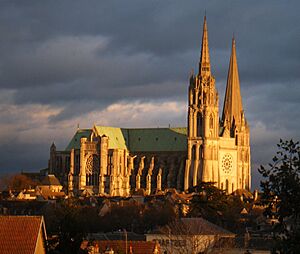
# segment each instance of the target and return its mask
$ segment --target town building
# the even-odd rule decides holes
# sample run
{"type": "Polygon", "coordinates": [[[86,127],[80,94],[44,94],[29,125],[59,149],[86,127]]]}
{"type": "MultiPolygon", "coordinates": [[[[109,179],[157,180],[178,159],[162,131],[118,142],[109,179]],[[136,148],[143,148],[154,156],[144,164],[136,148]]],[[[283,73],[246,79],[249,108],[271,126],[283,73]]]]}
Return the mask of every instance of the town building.
{"type": "Polygon", "coordinates": [[[0,216],[0,254],[17,254],[21,253],[26,254],[41,254],[46,253],[46,243],[47,237],[44,220],[42,216],[0,216]]]}
{"type": "Polygon", "coordinates": [[[89,254],[90,253],[97,254],[115,254],[119,253],[138,254],[160,254],[162,253],[160,247],[160,245],[156,242],[137,241],[119,240],[96,240],[89,244],[88,241],[84,240],[81,245],[81,250],[87,250],[89,254]]]}
{"type": "Polygon", "coordinates": [[[238,189],[250,190],[251,176],[250,149],[250,129],[245,117],[241,96],[236,51],[235,39],[232,40],[232,47],[222,116],[219,118],[219,98],[211,68],[209,52],[207,23],[205,16],[204,21],[200,61],[198,74],[190,76],[188,92],[188,112],[187,127],[177,128],[146,128],[134,129],[94,125],[91,129],[78,129],[65,151],[58,151],[53,143],[50,149],[49,173],[54,174],[67,189],[69,193],[78,193],[88,190],[97,195],[122,196],[127,196],[134,192],[143,189],[146,195],[156,193],[169,188],[185,191],[201,182],[214,182],[217,187],[231,193],[238,189]]]}
{"type": "Polygon", "coordinates": [[[159,242],[163,253],[182,254],[187,253],[205,253],[209,251],[216,250],[224,250],[232,246],[234,243],[235,234],[232,233],[202,218],[182,218],[178,221],[175,221],[155,231],[146,234],[146,241],[159,242]]]}

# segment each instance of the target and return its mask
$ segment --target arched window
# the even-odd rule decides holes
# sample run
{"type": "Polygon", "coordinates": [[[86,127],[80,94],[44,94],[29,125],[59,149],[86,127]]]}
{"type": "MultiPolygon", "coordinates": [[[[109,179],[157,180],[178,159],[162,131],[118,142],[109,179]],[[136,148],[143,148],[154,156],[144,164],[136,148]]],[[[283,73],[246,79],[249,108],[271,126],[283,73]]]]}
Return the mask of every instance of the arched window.
{"type": "Polygon", "coordinates": [[[203,145],[201,143],[200,148],[200,159],[203,159],[204,155],[203,157],[203,145]]]}
{"type": "Polygon", "coordinates": [[[97,155],[90,155],[87,160],[85,168],[86,168],[86,186],[98,186],[99,184],[99,170],[100,166],[99,159],[97,155]]]}
{"type": "Polygon", "coordinates": [[[77,175],[79,174],[80,170],[80,158],[78,154],[76,154],[75,157],[75,170],[74,174],[77,175]]]}
{"type": "Polygon", "coordinates": [[[197,115],[197,135],[198,137],[202,136],[202,116],[199,112],[197,115]]]}
{"type": "Polygon", "coordinates": [[[196,155],[196,149],[194,144],[192,147],[192,159],[195,159],[196,155]]]}
{"type": "Polygon", "coordinates": [[[212,130],[213,128],[213,115],[210,115],[209,125],[212,130]]]}

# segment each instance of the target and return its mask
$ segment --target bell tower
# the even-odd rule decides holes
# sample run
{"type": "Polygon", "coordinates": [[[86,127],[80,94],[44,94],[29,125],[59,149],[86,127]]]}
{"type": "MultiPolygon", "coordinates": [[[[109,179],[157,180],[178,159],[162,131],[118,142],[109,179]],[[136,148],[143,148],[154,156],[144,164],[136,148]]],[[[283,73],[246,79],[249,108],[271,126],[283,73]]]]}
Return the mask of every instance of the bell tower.
{"type": "Polygon", "coordinates": [[[190,186],[194,186],[201,182],[218,182],[218,148],[219,126],[219,102],[218,93],[215,86],[215,80],[211,73],[209,50],[208,43],[208,34],[206,17],[204,17],[203,33],[202,38],[201,54],[199,64],[199,70],[197,75],[191,75],[188,96],[188,154],[186,163],[184,185],[184,189],[187,190],[190,186]]]}
{"type": "MultiPolygon", "coordinates": [[[[250,146],[250,129],[246,119],[243,107],[240,86],[238,67],[236,53],[236,43],[234,37],[232,40],[232,46],[228,72],[226,90],[223,109],[221,126],[224,130],[222,136],[223,138],[229,137],[235,140],[237,155],[237,160],[234,167],[234,177],[225,176],[229,179],[230,186],[232,186],[231,190],[238,189],[245,189],[250,190],[251,186],[251,169],[250,146]]],[[[222,180],[224,183],[224,176],[222,180]]]]}

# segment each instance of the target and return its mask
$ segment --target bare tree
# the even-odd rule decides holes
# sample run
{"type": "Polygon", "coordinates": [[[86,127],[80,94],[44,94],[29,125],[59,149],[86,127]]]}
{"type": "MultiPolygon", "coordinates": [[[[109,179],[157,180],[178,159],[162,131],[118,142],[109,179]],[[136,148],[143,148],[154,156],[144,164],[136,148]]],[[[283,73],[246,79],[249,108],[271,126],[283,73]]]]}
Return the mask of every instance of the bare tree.
{"type": "Polygon", "coordinates": [[[8,175],[1,176],[1,181],[0,185],[2,189],[10,190],[19,191],[30,188],[34,188],[37,184],[38,183],[34,181],[30,178],[22,174],[15,174],[11,175],[7,174],[8,175]]]}
{"type": "Polygon", "coordinates": [[[203,253],[201,254],[211,253],[222,250],[226,247],[229,247],[224,244],[233,241],[220,241],[224,237],[228,237],[233,240],[234,235],[228,231],[226,231],[220,228],[218,233],[217,226],[211,223],[201,218],[185,218],[187,219],[173,221],[166,226],[161,228],[159,231],[159,233],[154,236],[159,242],[161,246],[166,253],[178,254],[176,253],[185,254],[194,254],[203,253]]]}

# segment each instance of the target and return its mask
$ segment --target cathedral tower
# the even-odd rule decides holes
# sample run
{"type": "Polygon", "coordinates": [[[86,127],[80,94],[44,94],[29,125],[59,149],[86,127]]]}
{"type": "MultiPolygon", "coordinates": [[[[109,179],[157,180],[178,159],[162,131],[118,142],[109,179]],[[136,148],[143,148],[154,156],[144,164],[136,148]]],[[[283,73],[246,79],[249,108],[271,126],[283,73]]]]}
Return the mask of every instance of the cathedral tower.
{"type": "Polygon", "coordinates": [[[236,152],[236,169],[234,177],[229,177],[229,179],[225,179],[225,183],[224,187],[229,190],[240,189],[250,189],[251,177],[250,166],[250,130],[247,122],[245,116],[242,103],[242,99],[240,90],[240,86],[238,68],[236,56],[236,45],[234,37],[232,40],[232,47],[230,60],[227,81],[226,90],[223,109],[221,126],[223,130],[222,137],[226,139],[230,138],[235,140],[236,152]]]}
{"type": "Polygon", "coordinates": [[[199,64],[199,71],[196,76],[192,75],[190,79],[188,98],[188,153],[185,172],[184,187],[185,190],[192,186],[198,185],[199,181],[214,182],[218,180],[218,144],[217,140],[219,135],[219,123],[218,94],[215,85],[215,80],[211,73],[210,59],[209,55],[208,36],[206,17],[204,17],[203,33],[202,38],[201,54],[199,64]]]}
{"type": "Polygon", "coordinates": [[[250,131],[244,113],[241,96],[238,69],[236,56],[235,39],[232,40],[232,49],[229,66],[222,118],[219,122],[219,99],[217,90],[215,86],[215,80],[211,72],[210,60],[208,42],[208,34],[206,16],[204,18],[201,52],[199,64],[199,70],[197,75],[191,75],[190,80],[188,96],[188,120],[187,143],[187,155],[184,180],[184,190],[197,185],[201,182],[213,182],[216,187],[223,189],[230,193],[238,189],[250,189],[250,131]]]}

